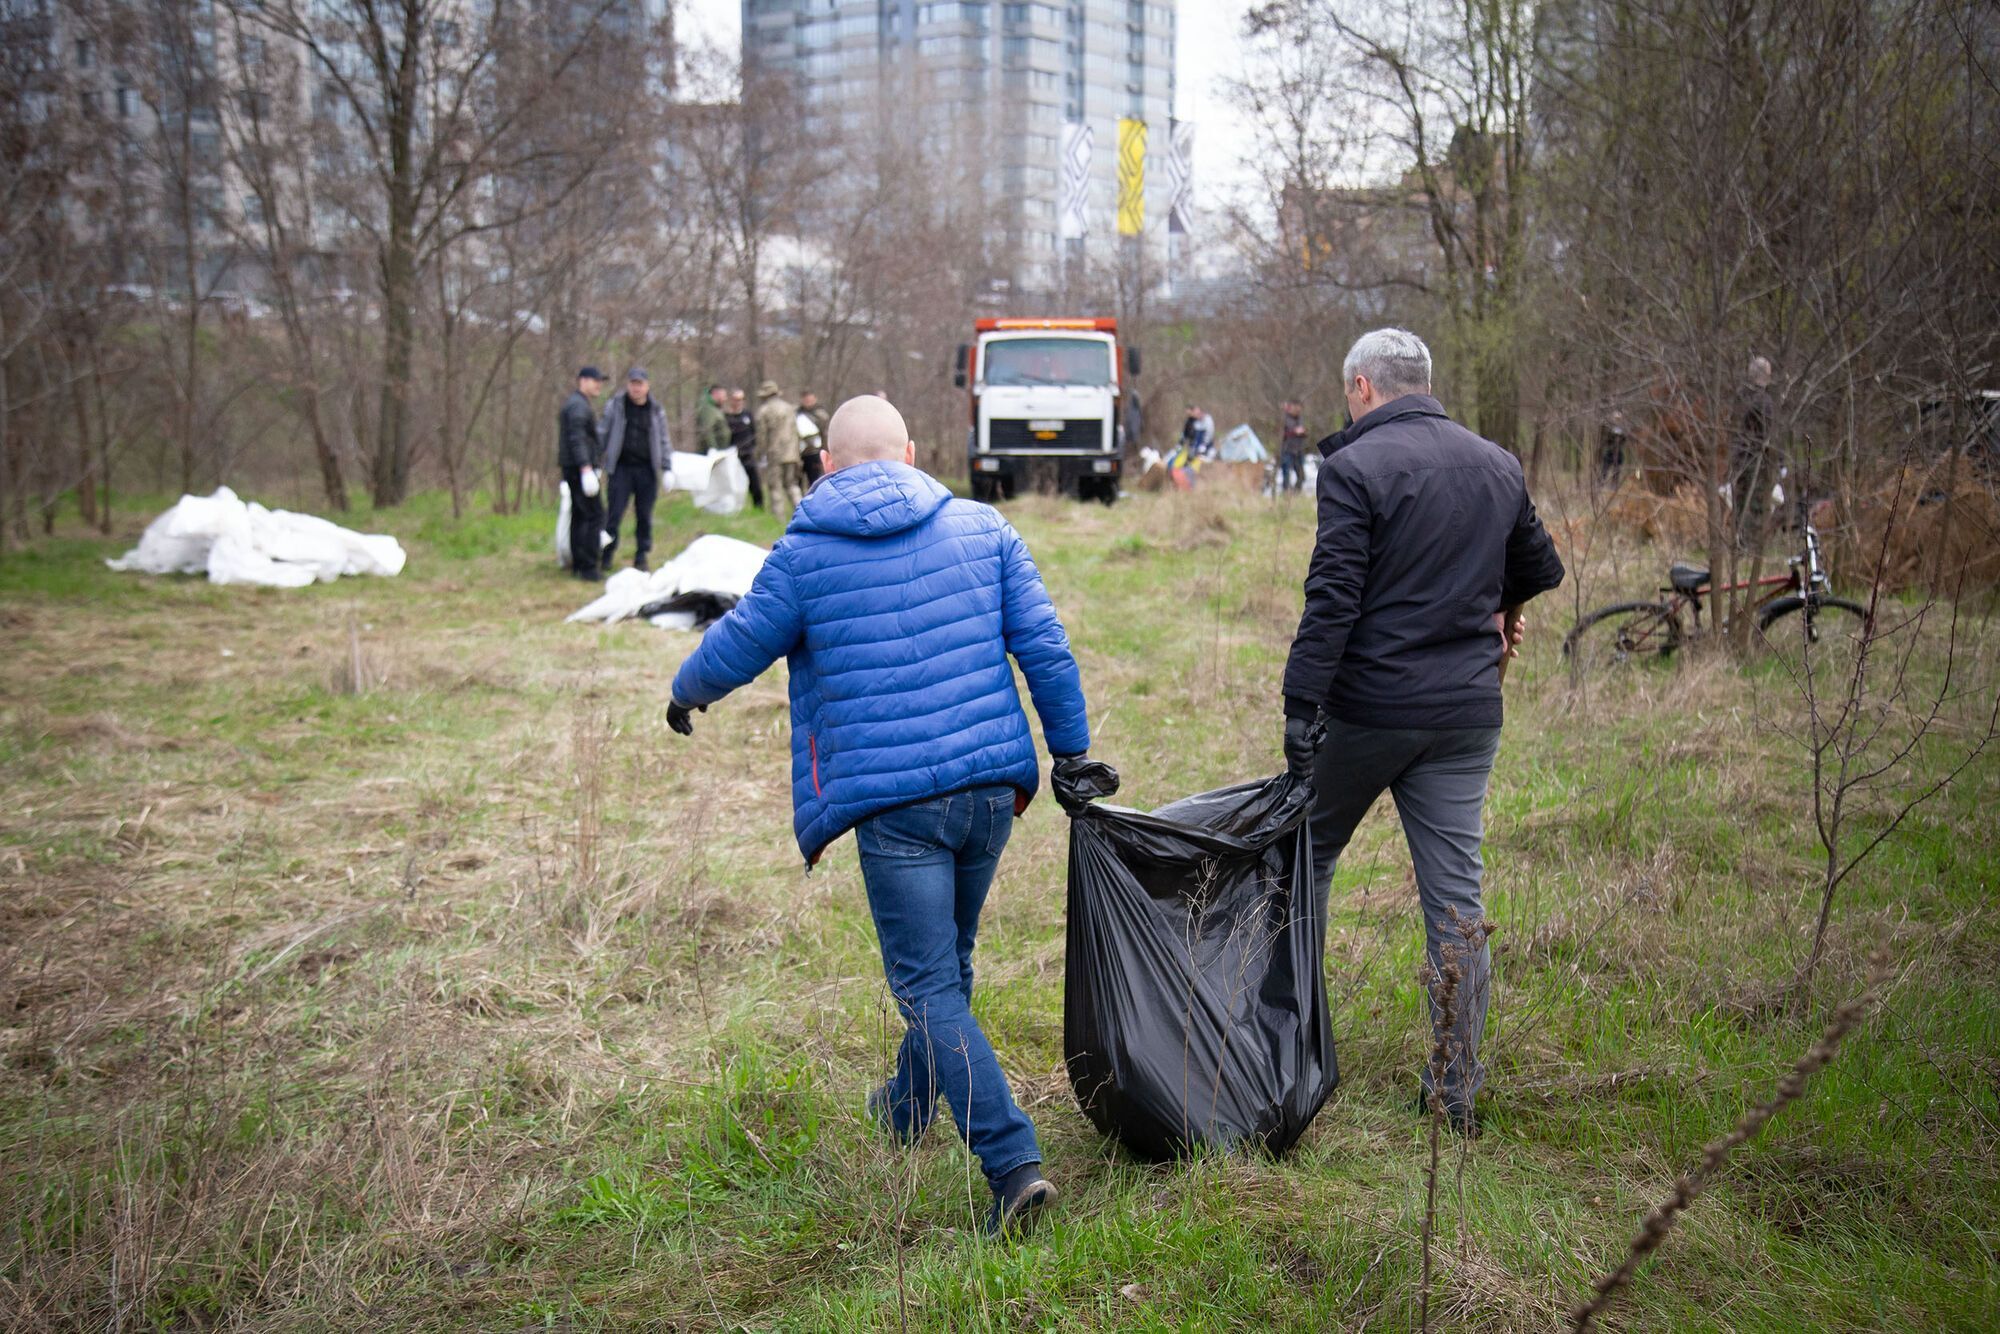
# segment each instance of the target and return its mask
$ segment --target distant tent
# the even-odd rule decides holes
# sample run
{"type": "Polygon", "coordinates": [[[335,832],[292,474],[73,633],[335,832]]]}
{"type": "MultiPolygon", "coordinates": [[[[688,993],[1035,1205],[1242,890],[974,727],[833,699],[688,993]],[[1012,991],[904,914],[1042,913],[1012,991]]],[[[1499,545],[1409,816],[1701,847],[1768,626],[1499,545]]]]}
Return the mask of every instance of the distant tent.
{"type": "Polygon", "coordinates": [[[1240,424],[1223,437],[1219,451],[1220,458],[1227,462],[1239,462],[1262,463],[1269,461],[1271,455],[1249,424],[1240,424]]]}

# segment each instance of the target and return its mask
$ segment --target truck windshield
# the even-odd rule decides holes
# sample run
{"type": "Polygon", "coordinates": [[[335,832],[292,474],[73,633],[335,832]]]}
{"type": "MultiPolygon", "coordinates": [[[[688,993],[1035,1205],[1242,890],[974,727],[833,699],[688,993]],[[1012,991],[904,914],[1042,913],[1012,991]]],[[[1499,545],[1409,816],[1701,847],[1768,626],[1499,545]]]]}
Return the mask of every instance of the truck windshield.
{"type": "Polygon", "coordinates": [[[983,380],[987,386],[1069,385],[1104,386],[1111,382],[1109,348],[1104,342],[1061,338],[1030,338],[988,342],[984,350],[983,380]]]}

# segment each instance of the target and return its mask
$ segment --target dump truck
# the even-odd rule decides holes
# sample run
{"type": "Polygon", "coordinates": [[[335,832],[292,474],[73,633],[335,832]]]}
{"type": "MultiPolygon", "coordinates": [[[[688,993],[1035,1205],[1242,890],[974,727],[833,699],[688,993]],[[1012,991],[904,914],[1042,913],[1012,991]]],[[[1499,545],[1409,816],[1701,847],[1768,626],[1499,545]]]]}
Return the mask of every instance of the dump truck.
{"type": "Polygon", "coordinates": [[[969,392],[968,472],[974,497],[991,504],[1026,490],[1054,490],[1111,505],[1117,499],[1123,467],[1130,396],[1128,380],[1140,373],[1140,352],[1120,344],[1115,317],[1052,318],[1000,317],[977,319],[974,342],[957,347],[953,383],[969,392]]]}

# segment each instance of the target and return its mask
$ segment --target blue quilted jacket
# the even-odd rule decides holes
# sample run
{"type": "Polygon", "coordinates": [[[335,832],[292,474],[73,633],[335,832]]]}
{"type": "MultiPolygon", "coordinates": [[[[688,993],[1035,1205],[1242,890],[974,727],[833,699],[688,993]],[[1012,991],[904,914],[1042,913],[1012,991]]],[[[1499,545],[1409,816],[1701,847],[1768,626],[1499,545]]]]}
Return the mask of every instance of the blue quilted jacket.
{"type": "Polygon", "coordinates": [[[673,696],[688,707],[710,704],[760,675],[781,655],[789,659],[795,836],[809,864],[847,829],[882,811],[983,784],[1011,784],[1026,804],[1039,787],[1039,762],[1008,659],[1010,652],[1023,670],[1052,755],[1078,754],[1089,748],[1088,724],[1079,675],[1067,637],[1023,540],[992,507],[960,499],[924,473],[898,462],[868,462],[827,474],[805,498],[744,599],[709,631],[674,679],[673,696]]]}

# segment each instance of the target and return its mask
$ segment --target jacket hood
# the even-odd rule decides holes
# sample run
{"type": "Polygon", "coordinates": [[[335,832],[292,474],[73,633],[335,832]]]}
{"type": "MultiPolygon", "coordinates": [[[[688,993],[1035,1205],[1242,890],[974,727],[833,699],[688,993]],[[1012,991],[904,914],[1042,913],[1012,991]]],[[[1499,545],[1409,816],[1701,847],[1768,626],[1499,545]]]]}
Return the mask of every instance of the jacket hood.
{"type": "Polygon", "coordinates": [[[852,537],[882,537],[908,530],[926,521],[951,499],[951,492],[936,480],[910,465],[888,461],[872,461],[846,467],[825,475],[811,490],[797,508],[787,530],[813,532],[852,537]]]}

